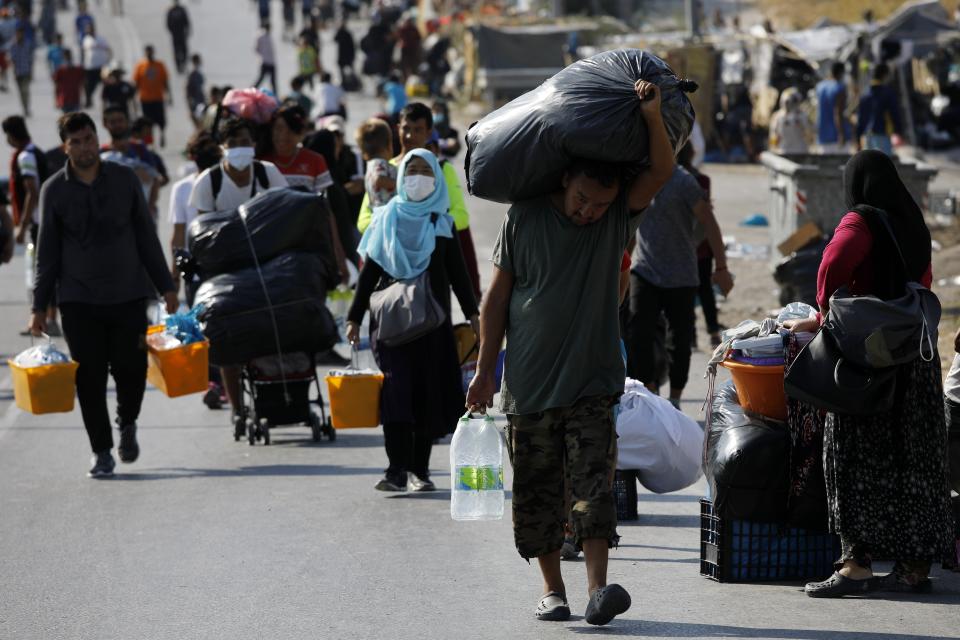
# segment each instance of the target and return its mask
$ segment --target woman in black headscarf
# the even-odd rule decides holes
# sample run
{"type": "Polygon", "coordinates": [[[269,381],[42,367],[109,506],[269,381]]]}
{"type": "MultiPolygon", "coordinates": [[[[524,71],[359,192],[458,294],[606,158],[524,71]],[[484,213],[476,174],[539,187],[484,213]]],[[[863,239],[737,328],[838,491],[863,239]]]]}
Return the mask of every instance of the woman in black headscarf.
{"type": "MultiPolygon", "coordinates": [[[[947,484],[946,433],[939,354],[928,361],[921,357],[900,367],[897,380],[897,394],[892,411],[869,417],[827,413],[824,431],[824,467],[830,530],[840,535],[843,551],[832,576],[823,582],[807,584],[806,591],[810,597],[836,597],[880,590],[930,591],[931,585],[928,575],[933,561],[945,559],[952,542],[953,525],[947,484]],[[871,558],[896,559],[893,573],[883,577],[873,577],[871,558]]],[[[901,180],[893,161],[880,151],[863,151],[851,158],[844,171],[847,211],[825,251],[818,274],[818,302],[825,317],[831,295],[843,285],[854,295],[872,295],[889,300],[903,295],[907,282],[918,282],[929,289],[932,280],[930,235],[921,211],[901,180]],[[881,219],[885,214],[896,237],[896,243],[881,219]],[[906,264],[901,261],[897,243],[902,251],[906,264]]],[[[816,330],[820,320],[793,323],[793,331],[816,330]]]]}

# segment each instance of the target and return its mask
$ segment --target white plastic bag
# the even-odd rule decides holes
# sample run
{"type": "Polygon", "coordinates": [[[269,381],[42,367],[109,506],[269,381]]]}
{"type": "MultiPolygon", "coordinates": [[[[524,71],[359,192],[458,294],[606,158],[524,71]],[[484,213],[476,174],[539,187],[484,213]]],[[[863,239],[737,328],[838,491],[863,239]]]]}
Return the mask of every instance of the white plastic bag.
{"type": "Polygon", "coordinates": [[[637,470],[640,483],[649,490],[658,493],[666,493],[683,489],[695,483],[702,474],[701,463],[704,434],[698,423],[674,408],[667,399],[654,395],[636,380],[627,379],[625,392],[621,399],[620,410],[617,422],[618,444],[618,469],[637,470]]]}
{"type": "Polygon", "coordinates": [[[17,355],[14,359],[14,363],[21,368],[31,368],[54,364],[62,364],[71,362],[70,357],[58,349],[55,343],[51,341],[48,341],[43,344],[33,346],[17,355]]]}

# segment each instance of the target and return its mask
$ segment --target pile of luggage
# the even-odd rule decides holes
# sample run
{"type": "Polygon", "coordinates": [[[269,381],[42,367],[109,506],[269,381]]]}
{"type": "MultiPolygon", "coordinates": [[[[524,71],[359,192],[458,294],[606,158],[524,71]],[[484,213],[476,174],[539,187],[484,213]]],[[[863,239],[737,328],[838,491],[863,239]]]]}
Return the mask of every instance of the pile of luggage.
{"type": "MultiPolygon", "coordinates": [[[[781,327],[784,320],[808,317],[814,310],[806,304],[788,304],[777,320],[769,319],[761,323],[748,321],[724,334],[724,341],[712,359],[731,372],[732,380],[720,386],[712,396],[707,420],[703,462],[710,497],[701,501],[701,575],[721,581],[801,580],[831,573],[832,563],[839,554],[839,539],[827,532],[826,501],[821,457],[816,454],[808,471],[810,480],[803,493],[791,493],[791,470],[796,444],[788,424],[788,406],[784,388],[784,371],[789,359],[791,341],[795,341],[795,351],[814,336],[790,334],[781,327]]],[[[811,418],[822,420],[822,413],[811,418]]]]}
{"type": "Polygon", "coordinates": [[[189,227],[189,250],[203,283],[196,294],[195,305],[202,308],[197,315],[203,332],[210,342],[210,362],[222,366],[244,364],[258,357],[293,352],[317,353],[332,347],[339,340],[336,324],[326,305],[327,291],[336,287],[339,280],[327,210],[317,196],[288,189],[273,189],[262,193],[237,209],[200,216],[189,227]]]}

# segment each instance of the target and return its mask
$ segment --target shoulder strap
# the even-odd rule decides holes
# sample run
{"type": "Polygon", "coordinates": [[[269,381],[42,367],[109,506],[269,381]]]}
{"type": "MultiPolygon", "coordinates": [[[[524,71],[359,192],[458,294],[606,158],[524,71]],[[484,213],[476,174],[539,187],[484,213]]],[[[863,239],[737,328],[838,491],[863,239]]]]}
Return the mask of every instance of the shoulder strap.
{"type": "MultiPolygon", "coordinates": [[[[253,164],[254,172],[254,183],[259,183],[263,189],[269,189],[269,177],[268,177],[265,165],[261,162],[255,160],[253,164]]],[[[252,195],[256,195],[255,186],[252,195]]]]}
{"type": "Polygon", "coordinates": [[[223,177],[223,171],[222,166],[218,163],[210,172],[211,190],[214,207],[216,210],[216,201],[222,187],[223,177]]]}

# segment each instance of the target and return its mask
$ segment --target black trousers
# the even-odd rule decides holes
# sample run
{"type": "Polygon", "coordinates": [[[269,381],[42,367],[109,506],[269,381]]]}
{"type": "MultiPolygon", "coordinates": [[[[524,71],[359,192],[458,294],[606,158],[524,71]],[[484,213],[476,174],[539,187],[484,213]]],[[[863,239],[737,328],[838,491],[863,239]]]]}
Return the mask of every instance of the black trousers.
{"type": "Polygon", "coordinates": [[[433,444],[433,436],[427,433],[418,432],[412,423],[385,423],[384,428],[384,442],[389,464],[387,473],[391,475],[405,473],[409,471],[424,479],[429,478],[429,462],[433,444]]]}
{"type": "Polygon", "coordinates": [[[172,43],[174,51],[175,63],[178,72],[183,73],[186,68],[188,53],[187,39],[185,34],[180,35],[174,35],[172,38],[172,43]]]}
{"type": "Polygon", "coordinates": [[[697,293],[701,306],[708,333],[715,333],[719,331],[718,313],[712,279],[713,275],[713,255],[698,260],[699,286],[697,293]]]}
{"type": "Polygon", "coordinates": [[[276,70],[275,65],[265,64],[261,64],[260,73],[256,81],[254,82],[253,87],[258,88],[265,79],[269,77],[272,89],[275,95],[279,95],[277,91],[276,70]]]}
{"type": "Polygon", "coordinates": [[[114,305],[99,305],[79,303],[65,303],[61,305],[62,328],[72,357],[79,365],[76,378],[78,399],[93,453],[109,451],[113,446],[111,423],[106,397],[108,374],[112,375],[116,386],[118,420],[123,424],[136,421],[139,416],[146,386],[147,355],[145,347],[145,335],[147,327],[146,300],[138,300],[114,305]]]}
{"type": "Polygon", "coordinates": [[[85,70],[85,100],[86,108],[91,108],[94,94],[101,81],[101,68],[89,69],[85,70]]]}
{"type": "Polygon", "coordinates": [[[672,336],[668,349],[670,354],[670,384],[672,389],[682,390],[688,381],[692,342],[695,324],[694,305],[698,287],[661,288],[653,285],[635,273],[631,273],[630,307],[631,317],[628,326],[627,344],[628,348],[628,376],[644,383],[656,383],[655,341],[660,314],[665,314],[672,336]]]}

